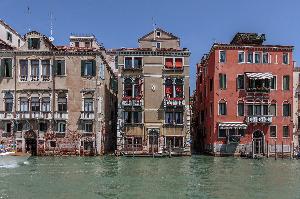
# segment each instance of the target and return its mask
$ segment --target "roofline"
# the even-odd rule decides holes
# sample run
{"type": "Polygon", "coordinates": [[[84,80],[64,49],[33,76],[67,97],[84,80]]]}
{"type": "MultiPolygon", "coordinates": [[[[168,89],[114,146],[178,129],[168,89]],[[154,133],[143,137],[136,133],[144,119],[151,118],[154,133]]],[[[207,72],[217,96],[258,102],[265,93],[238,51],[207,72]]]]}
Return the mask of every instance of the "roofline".
{"type": "Polygon", "coordinates": [[[214,43],[212,46],[212,48],[216,46],[217,47],[233,47],[248,48],[294,48],[294,46],[280,45],[267,45],[269,44],[263,45],[246,45],[248,44],[242,45],[227,44],[223,43],[214,43]]]}
{"type": "MultiPolygon", "coordinates": [[[[172,33],[166,31],[161,28],[159,28],[159,27],[155,29],[156,32],[158,30],[163,32],[169,35],[175,39],[181,39],[177,36],[176,36],[172,33]]],[[[143,41],[145,41],[145,38],[152,34],[153,32],[154,34],[154,30],[153,29],[152,31],[143,36],[138,39],[138,42],[143,41]]]]}
{"type": "Polygon", "coordinates": [[[7,28],[17,35],[22,41],[26,41],[25,40],[19,33],[6,23],[5,24],[4,20],[0,19],[0,23],[7,28]]]}

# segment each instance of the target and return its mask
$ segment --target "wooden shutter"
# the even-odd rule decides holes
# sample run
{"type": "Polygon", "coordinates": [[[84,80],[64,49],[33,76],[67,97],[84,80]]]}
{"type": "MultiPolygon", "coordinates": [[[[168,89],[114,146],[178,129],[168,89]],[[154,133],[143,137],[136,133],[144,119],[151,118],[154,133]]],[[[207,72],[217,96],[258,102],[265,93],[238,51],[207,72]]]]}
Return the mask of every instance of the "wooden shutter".
{"type": "Polygon", "coordinates": [[[92,60],[92,76],[96,76],[96,61],[94,60],[92,60]]]}
{"type": "Polygon", "coordinates": [[[85,60],[81,60],[81,76],[84,76],[84,72],[85,60]]]}
{"type": "Polygon", "coordinates": [[[12,77],[12,59],[10,58],[8,59],[6,59],[6,63],[8,67],[8,77],[12,77]]]}
{"type": "Polygon", "coordinates": [[[53,69],[52,73],[56,75],[57,75],[57,62],[59,61],[55,60],[54,59],[53,66],[52,71],[53,69]]]}

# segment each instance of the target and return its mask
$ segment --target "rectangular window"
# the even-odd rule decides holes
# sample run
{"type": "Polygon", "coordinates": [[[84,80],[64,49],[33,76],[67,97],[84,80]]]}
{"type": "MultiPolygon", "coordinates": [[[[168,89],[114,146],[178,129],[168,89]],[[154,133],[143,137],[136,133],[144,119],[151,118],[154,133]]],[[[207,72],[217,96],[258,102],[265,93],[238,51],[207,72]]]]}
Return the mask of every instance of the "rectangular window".
{"type": "Polygon", "coordinates": [[[28,49],[31,49],[36,50],[40,48],[40,39],[38,38],[28,38],[28,49]]]}
{"type": "Polygon", "coordinates": [[[139,124],[142,123],[142,112],[138,111],[134,111],[136,112],[133,112],[133,123],[139,124]]]}
{"type": "Polygon", "coordinates": [[[283,126],[283,137],[290,137],[289,130],[289,126],[283,126]]]}
{"type": "Polygon", "coordinates": [[[225,63],[226,61],[226,52],[224,50],[220,50],[219,53],[219,62],[221,63],[225,63]]]}
{"type": "Polygon", "coordinates": [[[65,97],[58,97],[58,111],[62,112],[66,112],[67,110],[67,98],[65,97]]]}
{"type": "Polygon", "coordinates": [[[38,97],[32,97],[31,100],[31,111],[35,112],[39,112],[40,110],[40,102],[38,97]]]}
{"type": "Polygon", "coordinates": [[[42,122],[40,123],[39,124],[39,131],[46,132],[48,128],[48,127],[47,123],[42,122]]]}
{"type": "Polygon", "coordinates": [[[12,112],[13,108],[13,98],[5,98],[5,111],[8,112],[12,112]]]}
{"type": "Polygon", "coordinates": [[[183,113],[181,112],[175,112],[175,124],[183,124],[183,113]]]}
{"type": "Polygon", "coordinates": [[[65,73],[66,70],[65,65],[65,60],[55,60],[54,62],[54,66],[55,74],[59,76],[61,76],[65,75],[66,71],[65,73]]]}
{"type": "Polygon", "coordinates": [[[253,107],[255,106],[251,105],[248,105],[248,115],[251,116],[253,115],[253,107]]]}
{"type": "Polygon", "coordinates": [[[226,103],[224,102],[220,102],[219,105],[219,115],[226,115],[227,114],[226,103]]]}
{"type": "Polygon", "coordinates": [[[277,86],[277,78],[278,77],[274,76],[271,78],[271,82],[269,83],[271,83],[270,88],[274,90],[276,90],[277,86]]]}
{"type": "Polygon", "coordinates": [[[284,116],[286,117],[291,116],[291,108],[290,104],[283,104],[283,116],[284,116]]]}
{"type": "Polygon", "coordinates": [[[168,124],[173,124],[173,120],[174,122],[173,117],[173,112],[165,112],[165,123],[168,124]]]}
{"type": "Polygon", "coordinates": [[[238,62],[240,63],[244,63],[245,61],[245,52],[238,52],[238,62]]]}
{"type": "Polygon", "coordinates": [[[227,85],[226,74],[219,74],[219,88],[222,89],[226,89],[227,87],[227,85]]]}
{"type": "Polygon", "coordinates": [[[27,112],[28,110],[28,98],[25,97],[21,97],[20,100],[20,111],[23,112],[27,112]]]}
{"type": "Polygon", "coordinates": [[[289,64],[289,60],[288,53],[283,53],[283,64],[289,64]]]}
{"type": "Polygon", "coordinates": [[[9,78],[12,77],[12,59],[10,58],[5,58],[1,60],[1,77],[9,78]]]}
{"type": "Polygon", "coordinates": [[[93,99],[91,98],[85,98],[84,101],[84,111],[87,112],[93,112],[93,99]]]}
{"type": "Polygon", "coordinates": [[[173,58],[165,58],[165,68],[173,68],[173,58]]]}
{"type": "Polygon", "coordinates": [[[263,63],[265,64],[269,63],[269,54],[267,53],[263,53],[263,63]]]}
{"type": "Polygon", "coordinates": [[[132,68],[132,57],[125,57],[125,69],[128,69],[132,68]]]}
{"type": "Polygon", "coordinates": [[[134,68],[137,69],[142,68],[142,57],[134,57],[134,68]]]}
{"type": "Polygon", "coordinates": [[[249,63],[253,63],[253,52],[248,52],[248,58],[247,62],[249,63]]]}
{"type": "Polygon", "coordinates": [[[238,116],[244,116],[244,103],[238,103],[238,116]]]}
{"type": "Polygon", "coordinates": [[[183,59],[181,58],[175,58],[175,68],[178,69],[182,69],[183,65],[183,59]]]}
{"type": "Polygon", "coordinates": [[[244,89],[244,75],[238,75],[237,80],[237,89],[244,89]]]}
{"type": "Polygon", "coordinates": [[[45,112],[50,112],[50,97],[43,97],[42,100],[42,111],[45,112]]]}
{"type": "Polygon", "coordinates": [[[218,137],[221,138],[226,138],[226,129],[220,129],[220,126],[218,132],[218,137]]]}
{"type": "Polygon", "coordinates": [[[160,49],[161,47],[161,43],[160,42],[156,42],[156,48],[160,49]]]}
{"type": "Polygon", "coordinates": [[[39,60],[31,60],[31,79],[32,77],[31,81],[38,81],[39,79],[39,60]]]}
{"type": "Polygon", "coordinates": [[[66,123],[64,122],[58,122],[57,125],[57,129],[59,133],[65,133],[66,129],[66,123]]]}
{"type": "Polygon", "coordinates": [[[42,63],[42,80],[44,81],[48,81],[50,80],[49,76],[50,78],[50,60],[42,60],[41,65],[42,63]]]}
{"type": "Polygon", "coordinates": [[[132,122],[132,112],[130,111],[125,111],[123,112],[124,116],[123,115],[124,119],[124,123],[127,124],[131,124],[132,122]]]}
{"type": "Polygon", "coordinates": [[[89,61],[85,62],[84,69],[84,76],[92,76],[92,62],[87,62],[89,61]]]}
{"type": "Polygon", "coordinates": [[[96,76],[96,61],[94,60],[82,60],[81,63],[81,76],[84,77],[89,77],[94,76],[92,77],[96,76]]]}
{"type": "Polygon", "coordinates": [[[7,32],[7,41],[13,42],[12,41],[12,34],[9,32],[7,32]]]}
{"type": "Polygon", "coordinates": [[[262,106],[260,105],[254,105],[254,115],[261,115],[262,111],[262,106]]]}
{"type": "Polygon", "coordinates": [[[261,54],[259,52],[255,52],[255,63],[260,63],[261,61],[260,62],[261,57],[260,59],[261,54]]]}
{"type": "Polygon", "coordinates": [[[270,137],[276,138],[277,136],[277,130],[276,126],[270,126],[270,137]]]}
{"type": "Polygon", "coordinates": [[[20,80],[23,81],[27,81],[28,73],[28,60],[20,60],[20,80]]]}
{"type": "Polygon", "coordinates": [[[283,76],[283,90],[289,90],[289,87],[290,79],[288,75],[284,75],[286,76],[283,76]]]}
{"type": "Polygon", "coordinates": [[[210,79],[210,91],[214,90],[213,89],[213,79],[210,79]]]}
{"type": "Polygon", "coordinates": [[[93,123],[84,123],[84,132],[90,133],[93,132],[93,123]]]}
{"type": "Polygon", "coordinates": [[[271,104],[269,108],[269,115],[274,116],[278,115],[276,114],[277,110],[275,109],[277,109],[276,104],[271,104]]]}
{"type": "Polygon", "coordinates": [[[268,105],[264,105],[262,106],[263,108],[263,115],[268,115],[268,111],[269,113],[268,109],[268,105]]]}

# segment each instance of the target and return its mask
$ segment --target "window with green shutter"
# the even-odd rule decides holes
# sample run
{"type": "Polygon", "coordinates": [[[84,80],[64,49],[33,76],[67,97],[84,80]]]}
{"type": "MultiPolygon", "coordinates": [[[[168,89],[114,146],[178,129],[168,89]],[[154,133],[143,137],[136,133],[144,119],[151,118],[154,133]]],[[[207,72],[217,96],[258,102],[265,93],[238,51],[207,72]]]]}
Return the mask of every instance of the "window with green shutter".
{"type": "Polygon", "coordinates": [[[219,85],[220,89],[226,89],[227,85],[225,84],[227,84],[226,80],[227,82],[226,78],[226,74],[219,74],[219,85]]]}
{"type": "Polygon", "coordinates": [[[12,59],[10,58],[5,58],[1,60],[1,72],[0,70],[1,77],[9,78],[12,77],[12,59]]]}
{"type": "Polygon", "coordinates": [[[82,60],[81,63],[81,76],[85,77],[92,76],[96,76],[96,61],[94,60],[82,60]]]}
{"type": "Polygon", "coordinates": [[[56,75],[60,76],[64,76],[66,73],[65,60],[55,60],[54,63],[53,68],[55,76],[56,75]]]}

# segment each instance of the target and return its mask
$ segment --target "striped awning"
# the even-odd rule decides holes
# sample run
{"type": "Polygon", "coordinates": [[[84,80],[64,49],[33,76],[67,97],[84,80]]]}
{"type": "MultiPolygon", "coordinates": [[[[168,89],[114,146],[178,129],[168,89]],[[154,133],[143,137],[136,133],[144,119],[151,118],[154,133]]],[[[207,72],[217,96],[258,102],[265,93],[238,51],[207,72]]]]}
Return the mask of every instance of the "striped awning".
{"type": "Polygon", "coordinates": [[[253,79],[270,79],[274,76],[270,73],[245,73],[248,78],[253,79]]]}
{"type": "Polygon", "coordinates": [[[247,124],[239,122],[226,122],[222,123],[219,123],[219,128],[222,129],[245,129],[247,128],[247,124]]]}

